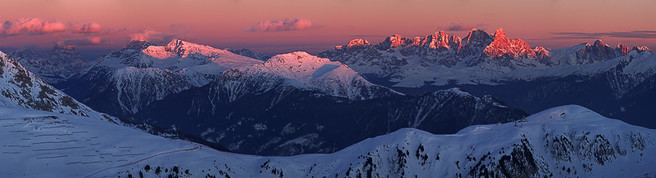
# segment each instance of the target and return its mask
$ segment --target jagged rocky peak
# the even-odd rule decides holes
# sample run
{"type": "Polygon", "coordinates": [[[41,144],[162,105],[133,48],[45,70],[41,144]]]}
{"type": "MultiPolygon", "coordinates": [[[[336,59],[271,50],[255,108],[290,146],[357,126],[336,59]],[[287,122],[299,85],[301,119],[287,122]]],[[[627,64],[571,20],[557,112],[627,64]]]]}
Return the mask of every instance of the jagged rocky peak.
{"type": "Polygon", "coordinates": [[[509,39],[506,35],[502,28],[500,28],[495,32],[493,41],[485,48],[483,52],[487,55],[493,57],[500,57],[506,55],[516,59],[519,58],[536,58],[536,53],[530,47],[527,43],[520,39],[509,39]]]}
{"type": "Polygon", "coordinates": [[[636,50],[634,51],[641,52],[648,51],[652,52],[651,51],[647,46],[639,46],[631,47],[627,45],[621,44],[623,43],[618,43],[618,44],[615,50],[622,55],[626,55],[630,52],[636,50]]]}
{"type": "Polygon", "coordinates": [[[371,45],[367,40],[361,39],[354,39],[350,41],[346,46],[347,50],[349,48],[358,47],[362,47],[371,45]]]}
{"type": "Polygon", "coordinates": [[[618,43],[617,48],[616,46],[616,50],[617,50],[623,55],[624,55],[628,54],[631,50],[632,49],[628,46],[621,43],[618,43]]]}
{"type": "Polygon", "coordinates": [[[578,51],[576,52],[576,56],[579,61],[584,63],[583,64],[596,61],[603,61],[611,59],[617,57],[621,55],[621,53],[610,47],[606,44],[600,39],[593,41],[593,44],[588,43],[584,43],[583,47],[578,51]]]}
{"type": "Polygon", "coordinates": [[[635,51],[642,52],[646,51],[653,52],[646,46],[635,46],[637,47],[633,47],[632,50],[637,50],[635,51]]]}
{"type": "Polygon", "coordinates": [[[462,40],[461,38],[454,35],[449,35],[447,34],[443,31],[438,31],[431,35],[426,36],[422,41],[422,46],[423,46],[435,49],[442,48],[452,49],[456,50],[460,50],[461,46],[461,42],[462,40]]]}
{"type": "Polygon", "coordinates": [[[543,47],[544,46],[538,46],[533,49],[534,52],[535,50],[536,56],[537,58],[542,59],[549,59],[550,57],[550,52],[549,52],[551,49],[543,47]]]}
{"type": "Polygon", "coordinates": [[[594,41],[593,46],[600,47],[607,47],[609,46],[605,44],[601,39],[598,39],[594,41]]]}
{"type": "Polygon", "coordinates": [[[399,35],[395,34],[388,37],[382,42],[377,46],[382,49],[395,48],[404,46],[408,45],[408,43],[412,44],[412,40],[402,37],[399,35]]]}
{"type": "Polygon", "coordinates": [[[488,45],[489,42],[491,42],[492,38],[490,35],[483,30],[473,28],[464,39],[463,45],[472,47],[475,46],[484,46],[488,45]]]}

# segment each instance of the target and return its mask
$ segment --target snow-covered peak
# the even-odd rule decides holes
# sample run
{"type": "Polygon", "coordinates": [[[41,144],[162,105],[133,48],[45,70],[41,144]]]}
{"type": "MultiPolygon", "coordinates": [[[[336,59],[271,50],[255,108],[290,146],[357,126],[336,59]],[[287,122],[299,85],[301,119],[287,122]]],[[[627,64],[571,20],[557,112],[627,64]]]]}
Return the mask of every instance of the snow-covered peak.
{"type": "Polygon", "coordinates": [[[142,52],[151,56],[155,58],[162,59],[173,57],[186,57],[189,55],[198,53],[204,56],[213,57],[218,55],[227,53],[229,51],[214,48],[210,46],[202,45],[181,40],[177,39],[173,39],[173,40],[169,42],[166,46],[156,46],[152,45],[147,47],[146,49],[142,50],[142,52]]]}
{"type": "Polygon", "coordinates": [[[340,62],[330,60],[326,58],[322,58],[308,54],[307,52],[297,51],[297,52],[275,55],[263,64],[258,64],[248,67],[243,67],[239,69],[251,75],[259,75],[272,76],[282,78],[289,84],[296,87],[319,90],[329,95],[354,99],[366,99],[378,97],[378,92],[383,91],[384,95],[395,94],[401,94],[390,89],[380,86],[372,84],[350,68],[340,62]]]}
{"type": "Polygon", "coordinates": [[[261,66],[266,68],[258,67],[254,67],[255,69],[282,76],[283,77],[300,81],[307,85],[313,83],[310,81],[323,77],[335,77],[346,80],[351,80],[356,77],[360,77],[358,73],[352,70],[347,66],[339,62],[333,62],[326,58],[320,58],[309,54],[306,52],[298,51],[290,53],[277,55],[271,58],[261,66]]]}

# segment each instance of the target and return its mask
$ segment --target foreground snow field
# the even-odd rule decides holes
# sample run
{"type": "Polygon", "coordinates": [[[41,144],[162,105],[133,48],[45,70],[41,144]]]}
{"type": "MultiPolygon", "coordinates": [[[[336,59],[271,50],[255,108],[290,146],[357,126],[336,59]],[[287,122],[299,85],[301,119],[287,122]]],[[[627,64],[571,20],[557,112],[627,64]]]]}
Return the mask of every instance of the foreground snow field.
{"type": "Polygon", "coordinates": [[[287,157],[265,157],[221,152],[202,145],[186,141],[169,139],[145,133],[137,129],[121,126],[99,119],[27,109],[6,107],[0,108],[0,154],[0,172],[10,177],[53,177],[150,176],[166,176],[170,175],[196,177],[210,176],[227,177],[272,177],[373,176],[440,177],[493,175],[509,177],[527,176],[536,177],[548,176],[563,177],[578,176],[587,177],[596,176],[620,177],[655,176],[656,172],[655,130],[632,126],[617,120],[605,118],[583,107],[570,105],[549,109],[528,117],[521,122],[492,125],[480,125],[472,126],[450,135],[434,135],[417,129],[402,129],[392,133],[363,141],[332,154],[312,154],[287,157]]]}

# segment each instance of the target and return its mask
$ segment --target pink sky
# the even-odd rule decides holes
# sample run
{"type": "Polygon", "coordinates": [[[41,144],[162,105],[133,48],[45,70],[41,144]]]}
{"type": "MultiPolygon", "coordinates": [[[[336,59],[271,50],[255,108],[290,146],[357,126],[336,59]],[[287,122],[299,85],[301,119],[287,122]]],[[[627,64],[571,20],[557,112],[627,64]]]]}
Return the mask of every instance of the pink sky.
{"type": "Polygon", "coordinates": [[[375,43],[382,41],[387,35],[396,34],[404,36],[422,36],[441,30],[464,37],[471,26],[493,33],[497,28],[504,28],[508,37],[525,39],[531,46],[544,46],[555,49],[592,41],[598,37],[613,46],[619,42],[631,45],[645,45],[656,49],[656,23],[653,19],[656,15],[656,0],[528,0],[524,1],[506,0],[491,1],[487,0],[141,0],[22,0],[2,2],[3,9],[0,14],[4,23],[0,36],[0,48],[22,47],[27,45],[48,48],[56,43],[74,45],[82,49],[113,49],[123,46],[130,39],[166,40],[174,37],[222,48],[247,48],[272,54],[300,50],[317,52],[343,44],[354,38],[363,38],[375,43]]]}

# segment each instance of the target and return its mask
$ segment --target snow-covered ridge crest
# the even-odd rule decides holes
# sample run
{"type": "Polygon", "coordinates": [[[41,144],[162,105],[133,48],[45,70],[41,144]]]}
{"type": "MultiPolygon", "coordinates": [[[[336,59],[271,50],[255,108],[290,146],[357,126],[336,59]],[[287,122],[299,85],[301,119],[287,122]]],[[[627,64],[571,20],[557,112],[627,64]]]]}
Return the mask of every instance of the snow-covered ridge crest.
{"type": "Polygon", "coordinates": [[[287,157],[267,157],[229,153],[214,150],[206,146],[179,140],[173,140],[147,134],[138,130],[88,119],[74,119],[79,116],[0,107],[0,112],[6,113],[11,117],[0,121],[8,129],[0,131],[7,146],[0,147],[3,155],[1,171],[7,175],[73,177],[85,176],[94,177],[128,177],[142,174],[146,177],[173,176],[194,176],[295,177],[370,177],[402,177],[406,176],[429,177],[467,176],[472,177],[605,177],[642,177],[656,174],[653,166],[656,162],[653,158],[656,154],[656,130],[632,126],[617,120],[605,118],[583,107],[570,105],[552,108],[528,117],[525,121],[491,125],[477,125],[466,128],[455,134],[435,135],[421,130],[406,128],[384,135],[368,139],[331,154],[310,154],[287,157]],[[54,142],[48,138],[55,135],[62,140],[54,142]],[[73,169],[77,171],[42,171],[73,169]],[[24,129],[36,127],[43,129],[24,129]]]}
{"type": "Polygon", "coordinates": [[[368,99],[390,94],[401,95],[400,93],[387,88],[370,83],[359,74],[340,62],[332,61],[326,58],[320,58],[301,51],[291,53],[281,54],[274,56],[262,64],[256,64],[252,66],[240,68],[243,71],[252,75],[267,75],[284,78],[288,84],[301,88],[305,88],[319,90],[329,95],[354,99],[368,99]]]}
{"type": "Polygon", "coordinates": [[[163,46],[157,46],[153,45],[149,46],[145,49],[141,51],[146,54],[159,59],[163,59],[171,57],[178,56],[184,58],[191,54],[199,53],[204,56],[213,57],[213,56],[228,53],[230,52],[226,50],[217,49],[210,46],[202,45],[177,39],[172,39],[167,45],[163,46]]]}
{"type": "Polygon", "coordinates": [[[74,80],[94,87],[91,92],[100,92],[111,91],[111,96],[92,98],[92,102],[110,102],[118,105],[121,110],[127,113],[135,113],[153,101],[160,100],[169,95],[183,91],[193,87],[203,86],[214,80],[228,69],[248,66],[263,63],[263,61],[235,54],[226,50],[184,41],[178,39],[174,39],[164,46],[159,46],[141,42],[130,43],[128,47],[113,52],[100,58],[98,63],[86,69],[74,80]]]}

